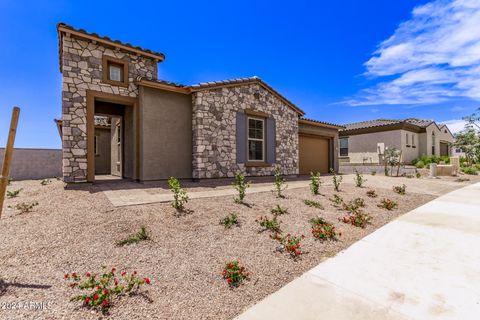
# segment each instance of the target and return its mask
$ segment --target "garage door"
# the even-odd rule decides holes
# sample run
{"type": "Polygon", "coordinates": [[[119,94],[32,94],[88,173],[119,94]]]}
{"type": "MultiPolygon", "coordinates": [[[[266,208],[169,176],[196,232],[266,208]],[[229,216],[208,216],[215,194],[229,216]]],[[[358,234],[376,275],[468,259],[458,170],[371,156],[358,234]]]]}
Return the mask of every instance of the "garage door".
{"type": "Polygon", "coordinates": [[[318,171],[321,173],[328,173],[329,169],[329,139],[323,138],[321,137],[307,136],[299,135],[299,168],[300,174],[309,174],[314,171],[318,171]]]}

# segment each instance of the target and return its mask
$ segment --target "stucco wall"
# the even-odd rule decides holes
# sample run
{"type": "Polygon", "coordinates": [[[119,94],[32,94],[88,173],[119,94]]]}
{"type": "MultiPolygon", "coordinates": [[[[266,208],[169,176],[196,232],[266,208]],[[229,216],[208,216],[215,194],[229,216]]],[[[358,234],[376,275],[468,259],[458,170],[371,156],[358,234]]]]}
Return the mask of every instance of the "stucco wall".
{"type": "Polygon", "coordinates": [[[140,87],[140,108],[141,118],[140,175],[140,180],[152,180],[167,179],[172,176],[179,178],[192,178],[192,97],[188,95],[155,89],[140,87]]]}
{"type": "Polygon", "coordinates": [[[316,126],[303,123],[299,123],[299,133],[312,134],[330,138],[332,141],[331,160],[332,161],[334,170],[338,172],[339,145],[338,138],[339,136],[338,129],[334,129],[316,126]]]}
{"type": "Polygon", "coordinates": [[[123,96],[138,97],[138,87],[133,83],[137,76],[156,78],[157,74],[157,64],[154,60],[121,51],[106,48],[98,43],[94,44],[65,34],[62,38],[62,66],[63,70],[62,87],[62,116],[63,124],[62,128],[63,154],[63,177],[66,182],[79,182],[86,181],[87,175],[87,147],[86,112],[86,102],[87,90],[91,90],[123,96]],[[102,83],[102,55],[128,60],[128,88],[102,83]]]}
{"type": "MultiPolygon", "coordinates": [[[[37,179],[60,177],[62,173],[62,150],[58,149],[35,149],[15,148],[12,157],[10,172],[9,176],[16,180],[37,179]]],[[[5,149],[0,147],[0,168],[3,163],[5,149]]]]}
{"type": "Polygon", "coordinates": [[[193,108],[193,119],[192,123],[193,133],[193,178],[208,178],[233,177],[237,171],[250,176],[272,175],[276,166],[260,167],[248,167],[243,163],[237,163],[236,152],[236,119],[237,111],[249,109],[266,113],[275,119],[276,125],[276,148],[275,163],[284,175],[291,175],[298,174],[298,114],[282,101],[258,84],[254,83],[247,85],[204,90],[192,94],[193,108]],[[254,96],[258,92],[258,98],[254,96]]]}
{"type": "Polygon", "coordinates": [[[392,148],[393,147],[399,149],[402,147],[402,130],[393,130],[391,131],[387,131],[353,135],[348,136],[348,145],[349,149],[348,156],[350,163],[379,163],[379,158],[377,150],[377,143],[384,143],[386,147],[392,148]]]}
{"type": "Polygon", "coordinates": [[[419,138],[418,133],[410,132],[412,131],[401,130],[402,140],[401,144],[402,146],[401,151],[402,149],[402,161],[405,163],[410,163],[415,159],[419,157],[419,138]],[[414,144],[412,144],[412,134],[414,137],[414,144]],[[407,142],[407,133],[409,137],[407,142]]]}

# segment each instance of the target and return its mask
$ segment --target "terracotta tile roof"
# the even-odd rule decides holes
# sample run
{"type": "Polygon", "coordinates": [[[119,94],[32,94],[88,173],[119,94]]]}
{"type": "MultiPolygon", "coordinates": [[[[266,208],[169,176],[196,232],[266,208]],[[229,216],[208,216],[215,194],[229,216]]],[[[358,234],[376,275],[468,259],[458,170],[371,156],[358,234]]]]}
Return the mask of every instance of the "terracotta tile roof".
{"type": "Polygon", "coordinates": [[[303,117],[299,119],[301,121],[310,122],[324,126],[331,127],[335,127],[339,129],[344,129],[345,127],[341,125],[336,124],[322,121],[311,119],[303,117]]]}
{"type": "Polygon", "coordinates": [[[103,44],[113,47],[118,47],[123,50],[133,52],[150,58],[159,60],[160,62],[165,59],[165,55],[162,53],[143,48],[139,46],[135,46],[129,43],[122,42],[118,40],[114,40],[106,36],[101,36],[96,33],[91,33],[83,29],[78,29],[72,26],[61,22],[57,24],[57,29],[59,41],[60,60],[61,62],[62,50],[62,37],[63,33],[70,33],[79,37],[85,37],[86,39],[93,40],[100,42],[103,44]]]}
{"type": "Polygon", "coordinates": [[[433,122],[434,122],[433,120],[429,120],[414,118],[407,118],[409,119],[405,119],[404,121],[421,127],[424,128],[428,126],[433,122]]]}
{"type": "Polygon", "coordinates": [[[377,120],[372,120],[347,124],[344,125],[345,129],[343,130],[352,130],[368,128],[386,126],[394,124],[397,124],[402,122],[401,120],[381,119],[375,119],[377,120]]]}

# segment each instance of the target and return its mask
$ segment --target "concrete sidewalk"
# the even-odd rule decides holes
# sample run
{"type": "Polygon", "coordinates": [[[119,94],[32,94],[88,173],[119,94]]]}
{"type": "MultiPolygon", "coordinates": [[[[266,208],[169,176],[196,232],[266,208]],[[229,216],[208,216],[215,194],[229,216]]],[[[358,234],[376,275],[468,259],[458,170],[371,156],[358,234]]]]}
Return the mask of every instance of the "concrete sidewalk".
{"type": "Polygon", "coordinates": [[[474,319],[480,319],[480,182],[444,195],[404,215],[381,228],[332,258],[314,268],[248,310],[236,319],[242,320],[295,319],[474,319]]]}

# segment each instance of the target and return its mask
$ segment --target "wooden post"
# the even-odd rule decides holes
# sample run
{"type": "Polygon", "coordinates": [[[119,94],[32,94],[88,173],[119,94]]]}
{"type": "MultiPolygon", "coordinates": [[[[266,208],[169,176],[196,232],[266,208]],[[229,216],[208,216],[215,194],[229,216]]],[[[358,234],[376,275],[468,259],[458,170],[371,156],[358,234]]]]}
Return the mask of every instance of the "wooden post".
{"type": "Polygon", "coordinates": [[[14,143],[16,132],[19,116],[20,110],[18,107],[14,107],[13,109],[8,138],[3,161],[2,171],[0,177],[0,218],[2,213],[4,200],[8,182],[9,176],[10,165],[12,156],[14,143]]]}

